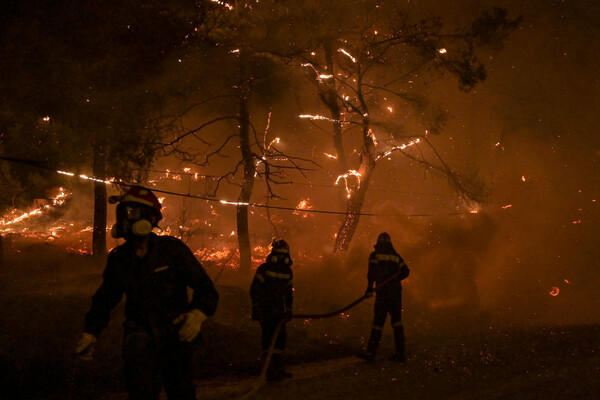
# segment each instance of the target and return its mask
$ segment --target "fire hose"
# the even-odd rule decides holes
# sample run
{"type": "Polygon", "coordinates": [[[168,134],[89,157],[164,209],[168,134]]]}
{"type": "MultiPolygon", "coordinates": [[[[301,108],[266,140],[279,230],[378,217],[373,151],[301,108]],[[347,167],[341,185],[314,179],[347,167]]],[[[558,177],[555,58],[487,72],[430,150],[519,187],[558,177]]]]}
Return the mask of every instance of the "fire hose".
{"type": "MultiPolygon", "coordinates": [[[[236,399],[237,400],[246,400],[253,396],[262,386],[266,381],[266,375],[272,356],[277,338],[283,326],[292,319],[316,319],[329,318],[340,314],[356,306],[367,298],[371,297],[366,293],[347,305],[339,309],[330,312],[318,314],[295,314],[285,317],[280,321],[275,330],[273,336],[266,354],[265,359],[258,378],[251,390],[236,399]]],[[[395,279],[400,275],[400,270],[385,280],[374,289],[375,292],[395,279]]]]}

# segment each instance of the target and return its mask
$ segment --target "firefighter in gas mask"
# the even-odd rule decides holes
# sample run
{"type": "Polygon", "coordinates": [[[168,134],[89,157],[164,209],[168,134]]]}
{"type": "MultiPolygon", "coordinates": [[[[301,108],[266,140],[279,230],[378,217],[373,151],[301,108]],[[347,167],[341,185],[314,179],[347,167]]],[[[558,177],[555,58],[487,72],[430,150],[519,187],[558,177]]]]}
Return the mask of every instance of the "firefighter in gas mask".
{"type": "Polygon", "coordinates": [[[110,198],[108,202],[117,203],[117,220],[111,231],[112,237],[125,239],[125,243],[118,246],[110,252],[103,275],[103,282],[92,298],[92,305],[85,317],[85,328],[74,352],[82,358],[91,358],[94,346],[101,331],[108,325],[111,310],[126,296],[123,350],[125,381],[130,400],[157,400],[162,384],[169,400],[195,400],[195,390],[192,374],[192,350],[204,321],[215,313],[219,297],[212,282],[190,249],[179,239],[168,236],[158,236],[152,232],[162,217],[160,202],[150,190],[137,186],[129,189],[123,196],[110,198]],[[187,288],[193,289],[193,296],[188,300],[187,288]]]}
{"type": "Polygon", "coordinates": [[[292,317],[293,288],[293,276],[291,268],[292,262],[289,252],[289,244],[283,240],[277,240],[272,243],[272,251],[267,257],[265,262],[258,267],[250,288],[250,295],[252,303],[252,319],[259,322],[261,327],[261,342],[264,361],[277,328],[282,321],[286,320],[281,327],[275,342],[270,363],[266,373],[267,381],[277,381],[292,377],[291,373],[285,370],[282,355],[287,339],[285,323],[292,317]]]}
{"type": "Polygon", "coordinates": [[[408,277],[410,271],[403,259],[395,250],[390,235],[386,232],[382,232],[378,237],[373,252],[369,255],[369,260],[367,277],[368,283],[365,297],[371,297],[376,289],[376,296],[374,308],[374,318],[366,352],[359,354],[359,357],[369,361],[374,361],[377,349],[381,341],[384,326],[388,313],[391,315],[391,322],[394,334],[395,348],[395,353],[390,359],[394,361],[402,362],[406,361],[404,329],[402,322],[402,286],[401,281],[408,277]]]}

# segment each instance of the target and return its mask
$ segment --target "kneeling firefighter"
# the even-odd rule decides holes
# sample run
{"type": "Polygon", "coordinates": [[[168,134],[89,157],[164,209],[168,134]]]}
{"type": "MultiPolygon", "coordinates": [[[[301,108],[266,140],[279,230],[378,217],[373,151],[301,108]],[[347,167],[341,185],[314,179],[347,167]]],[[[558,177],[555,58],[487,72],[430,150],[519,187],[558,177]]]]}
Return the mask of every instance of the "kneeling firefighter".
{"type": "Polygon", "coordinates": [[[190,249],[180,240],[174,237],[157,235],[151,232],[162,217],[160,202],[150,190],[138,186],[130,188],[122,197],[111,196],[109,203],[118,203],[116,211],[117,220],[111,231],[113,238],[125,238],[125,242],[110,252],[103,275],[103,282],[92,298],[92,305],[85,317],[85,329],[74,352],[83,358],[90,358],[99,334],[109,324],[110,311],[126,296],[123,349],[125,381],[130,400],[157,400],[162,383],[169,400],[195,400],[195,392],[192,373],[192,344],[199,335],[203,321],[215,313],[219,297],[211,280],[190,249]],[[187,287],[194,291],[190,302],[188,299],[187,287]]]}
{"type": "MultiPolygon", "coordinates": [[[[250,288],[250,295],[252,302],[252,319],[260,323],[262,333],[261,340],[264,361],[276,330],[282,320],[291,318],[293,297],[293,276],[291,268],[292,262],[289,252],[289,244],[283,240],[277,240],[272,243],[272,251],[267,257],[265,262],[258,267],[250,288]]],[[[287,338],[285,324],[281,327],[277,337],[267,373],[266,380],[275,381],[289,378],[293,375],[284,369],[284,364],[282,358],[282,353],[285,347],[287,338]]]]}

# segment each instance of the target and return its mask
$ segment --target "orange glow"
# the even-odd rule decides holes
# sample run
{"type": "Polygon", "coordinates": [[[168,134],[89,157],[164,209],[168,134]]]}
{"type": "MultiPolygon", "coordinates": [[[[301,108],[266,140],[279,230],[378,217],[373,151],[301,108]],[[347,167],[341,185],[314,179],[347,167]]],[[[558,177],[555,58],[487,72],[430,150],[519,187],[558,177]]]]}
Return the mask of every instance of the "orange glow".
{"type": "Polygon", "coordinates": [[[355,63],[357,62],[356,58],[352,56],[349,52],[344,49],[340,48],[339,50],[338,48],[338,52],[342,53],[351,59],[353,63],[355,63]]]}
{"type": "MultiPolygon", "coordinates": [[[[306,200],[301,200],[296,207],[297,209],[302,210],[309,210],[313,208],[310,204],[309,206],[309,199],[304,199],[306,200]]],[[[301,212],[297,210],[292,213],[296,215],[302,214],[301,213],[301,212]]],[[[308,217],[308,213],[302,213],[303,218],[307,218],[308,217]]]]}
{"type": "Polygon", "coordinates": [[[351,176],[355,176],[357,179],[357,188],[361,187],[360,186],[361,181],[360,179],[361,175],[358,171],[354,170],[350,170],[345,174],[339,175],[336,180],[335,184],[337,185],[341,179],[343,179],[345,183],[346,193],[347,191],[347,197],[350,198],[351,196],[352,190],[349,188],[348,183],[348,177],[351,176]]]}
{"type": "Polygon", "coordinates": [[[558,295],[560,291],[558,287],[552,287],[552,290],[548,293],[553,296],[557,296],[558,295]]]}

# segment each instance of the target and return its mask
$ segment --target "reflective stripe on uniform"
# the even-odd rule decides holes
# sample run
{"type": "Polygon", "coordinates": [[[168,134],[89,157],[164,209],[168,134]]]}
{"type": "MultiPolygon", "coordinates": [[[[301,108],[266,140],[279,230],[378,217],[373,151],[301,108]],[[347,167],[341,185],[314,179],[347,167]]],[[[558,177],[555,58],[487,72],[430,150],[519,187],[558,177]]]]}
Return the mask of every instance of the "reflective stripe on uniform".
{"type": "Polygon", "coordinates": [[[373,325],[372,324],[372,329],[375,330],[383,331],[383,326],[373,325]]]}
{"type": "Polygon", "coordinates": [[[264,275],[280,279],[291,279],[291,274],[279,273],[271,271],[266,271],[264,275]]]}
{"type": "Polygon", "coordinates": [[[403,325],[401,321],[394,323],[392,325],[393,328],[402,327],[403,325]]]}
{"type": "Polygon", "coordinates": [[[259,280],[260,282],[264,282],[264,278],[260,273],[256,273],[255,278],[259,280]]]}
{"type": "Polygon", "coordinates": [[[400,262],[400,257],[396,255],[392,254],[376,254],[375,257],[378,261],[389,261],[400,262]]]}

